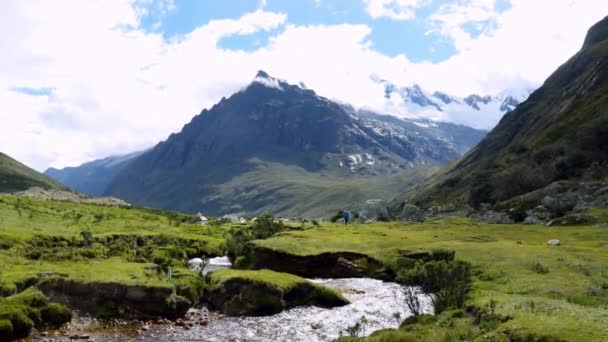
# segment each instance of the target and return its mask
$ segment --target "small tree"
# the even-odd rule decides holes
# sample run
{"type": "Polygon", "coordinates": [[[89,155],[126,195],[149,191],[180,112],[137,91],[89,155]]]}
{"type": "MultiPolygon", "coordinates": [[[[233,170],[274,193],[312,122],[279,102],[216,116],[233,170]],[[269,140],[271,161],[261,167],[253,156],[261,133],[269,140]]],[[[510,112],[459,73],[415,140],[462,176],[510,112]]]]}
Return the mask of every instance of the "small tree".
{"type": "Polygon", "coordinates": [[[84,230],[86,231],[81,231],[80,234],[83,240],[83,244],[85,247],[89,247],[92,245],[93,239],[93,234],[88,230],[84,230]]]}
{"type": "Polygon", "coordinates": [[[420,293],[415,287],[411,286],[402,286],[402,292],[404,296],[404,301],[407,307],[413,316],[419,316],[422,312],[422,304],[419,297],[420,293]]]}

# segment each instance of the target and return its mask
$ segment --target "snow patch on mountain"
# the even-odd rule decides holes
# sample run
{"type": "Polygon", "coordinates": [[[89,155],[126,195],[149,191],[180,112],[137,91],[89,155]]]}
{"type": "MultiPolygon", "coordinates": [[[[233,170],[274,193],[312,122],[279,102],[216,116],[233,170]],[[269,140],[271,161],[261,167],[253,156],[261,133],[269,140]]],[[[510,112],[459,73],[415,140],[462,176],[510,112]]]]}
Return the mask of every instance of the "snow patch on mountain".
{"type": "MultiPolygon", "coordinates": [[[[416,84],[409,86],[398,86],[377,77],[372,77],[372,80],[384,86],[384,105],[381,111],[398,117],[411,119],[424,118],[438,121],[451,122],[470,125],[475,128],[488,129],[493,127],[503,115],[513,110],[530,95],[531,89],[509,89],[494,95],[484,95],[474,94],[464,97],[452,96],[440,91],[428,92],[416,84]],[[471,124],[471,118],[475,118],[475,123],[471,124]]],[[[377,108],[370,109],[378,111],[377,108]]]]}

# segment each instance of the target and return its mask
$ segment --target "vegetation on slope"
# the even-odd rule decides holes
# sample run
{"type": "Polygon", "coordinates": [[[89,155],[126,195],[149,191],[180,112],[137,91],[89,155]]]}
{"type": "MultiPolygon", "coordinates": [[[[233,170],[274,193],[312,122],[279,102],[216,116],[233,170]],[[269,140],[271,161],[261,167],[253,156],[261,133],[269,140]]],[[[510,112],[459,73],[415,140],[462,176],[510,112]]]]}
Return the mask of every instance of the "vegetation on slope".
{"type": "Polygon", "coordinates": [[[8,193],[25,190],[31,187],[41,187],[47,189],[60,189],[64,188],[60,184],[48,177],[43,175],[13,159],[7,155],[0,152],[0,193],[8,193]]]}
{"type": "Polygon", "coordinates": [[[505,115],[496,128],[491,131],[481,143],[453,166],[429,180],[423,186],[397,198],[395,206],[407,200],[426,206],[449,203],[468,203],[474,206],[484,203],[496,203],[541,188],[559,180],[602,180],[608,176],[608,69],[608,17],[590,29],[584,48],[552,74],[539,89],[513,111],[505,115]]]}

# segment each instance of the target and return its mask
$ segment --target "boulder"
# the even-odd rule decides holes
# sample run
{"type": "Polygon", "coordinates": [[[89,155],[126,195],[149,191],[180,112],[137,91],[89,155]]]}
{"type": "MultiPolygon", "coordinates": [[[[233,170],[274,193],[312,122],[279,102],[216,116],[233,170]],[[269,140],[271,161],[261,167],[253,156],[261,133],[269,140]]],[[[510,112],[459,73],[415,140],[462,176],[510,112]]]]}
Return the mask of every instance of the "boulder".
{"type": "Polygon", "coordinates": [[[402,222],[423,222],[425,219],[425,214],[423,210],[418,207],[414,205],[409,204],[405,204],[399,216],[399,220],[402,222]]]}
{"type": "Polygon", "coordinates": [[[526,224],[541,224],[543,221],[539,218],[537,216],[531,215],[526,217],[523,223],[526,224]]]}
{"type": "Polygon", "coordinates": [[[542,205],[550,212],[553,217],[562,215],[567,212],[572,210],[577,204],[579,199],[577,194],[573,192],[568,192],[566,193],[553,195],[544,197],[542,201],[542,205]]]}
{"type": "Polygon", "coordinates": [[[536,207],[527,211],[526,212],[527,216],[532,216],[536,217],[540,220],[544,221],[550,218],[550,212],[544,206],[540,205],[536,207]]]}
{"type": "Polygon", "coordinates": [[[389,212],[388,208],[388,204],[383,200],[379,199],[371,199],[366,201],[363,207],[359,213],[359,218],[364,222],[390,221],[391,218],[389,212]]]}
{"type": "Polygon", "coordinates": [[[547,242],[547,245],[552,246],[559,246],[561,245],[561,241],[557,239],[552,239],[547,242]]]}
{"type": "Polygon", "coordinates": [[[501,212],[489,211],[485,213],[480,217],[480,221],[492,224],[514,224],[514,220],[508,214],[501,212]]]}

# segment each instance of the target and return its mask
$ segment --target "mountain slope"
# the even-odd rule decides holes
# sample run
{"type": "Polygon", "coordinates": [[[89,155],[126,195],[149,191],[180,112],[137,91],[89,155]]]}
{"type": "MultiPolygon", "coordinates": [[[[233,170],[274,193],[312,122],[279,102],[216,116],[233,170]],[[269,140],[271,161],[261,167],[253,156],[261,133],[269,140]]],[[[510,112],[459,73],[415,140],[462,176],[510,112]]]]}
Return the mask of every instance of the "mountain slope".
{"type": "Polygon", "coordinates": [[[69,167],[62,169],[49,168],[43,173],[75,191],[92,196],[101,196],[106,190],[108,185],[121,170],[133,160],[144,152],[135,152],[130,154],[119,156],[113,156],[98,160],[86,163],[76,167],[69,167]]]}
{"type": "Polygon", "coordinates": [[[251,84],[227,99],[223,99],[209,110],[204,110],[180,131],[132,161],[118,173],[106,190],[106,194],[119,197],[136,204],[189,211],[202,211],[218,214],[236,212],[256,214],[270,209],[277,213],[327,213],[353,203],[379,195],[387,189],[390,195],[397,190],[404,191],[409,186],[402,182],[376,182],[375,177],[392,177],[399,179],[421,180],[435,167],[445,164],[459,156],[458,148],[450,141],[421,130],[411,131],[390,123],[354,115],[338,104],[316,95],[314,91],[273,78],[260,70],[251,84]],[[309,207],[312,202],[318,203],[317,209],[309,207]],[[337,202],[329,194],[333,192],[337,194],[337,202]]]}
{"type": "Polygon", "coordinates": [[[496,203],[540,188],[558,180],[600,179],[608,176],[608,16],[590,29],[582,49],[548,78],[543,85],[513,111],[505,115],[496,128],[492,130],[482,142],[464,157],[446,170],[436,175],[415,190],[400,196],[394,201],[395,207],[406,200],[427,206],[438,203],[467,203],[476,206],[482,203],[496,203]]]}
{"type": "Polygon", "coordinates": [[[25,190],[31,187],[39,187],[47,189],[62,189],[62,186],[50,178],[41,174],[36,171],[13,159],[7,155],[0,152],[0,193],[8,193],[25,190]]]}

